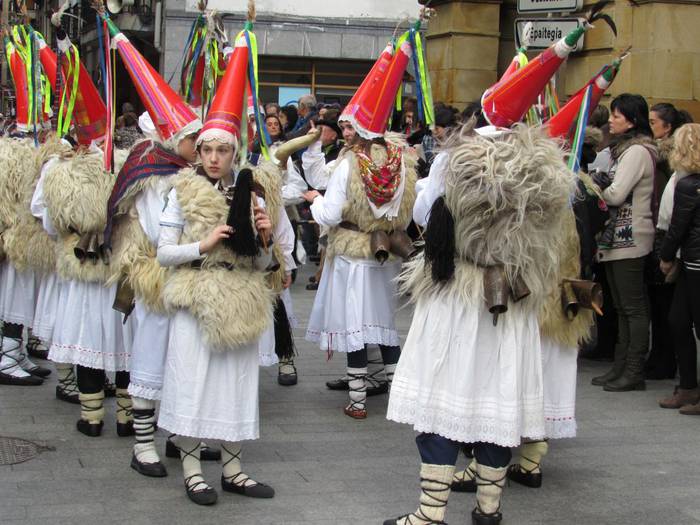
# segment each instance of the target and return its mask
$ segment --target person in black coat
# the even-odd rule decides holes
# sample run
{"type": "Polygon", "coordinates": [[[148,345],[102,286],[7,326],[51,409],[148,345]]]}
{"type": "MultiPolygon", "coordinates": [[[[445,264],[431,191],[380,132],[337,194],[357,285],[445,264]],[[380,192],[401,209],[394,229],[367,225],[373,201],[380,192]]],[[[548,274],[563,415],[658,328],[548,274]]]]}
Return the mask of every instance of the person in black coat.
{"type": "Polygon", "coordinates": [[[674,149],[670,157],[671,166],[676,172],[678,180],[675,186],[672,219],[660,250],[660,270],[667,276],[678,274],[669,320],[673,332],[680,378],[680,384],[675,390],[672,396],[659,402],[662,408],[680,408],[680,414],[700,415],[700,392],[697,375],[697,349],[691,326],[695,327],[695,334],[700,336],[700,124],[686,124],[677,131],[674,149]],[[677,260],[678,250],[681,257],[677,260]]]}

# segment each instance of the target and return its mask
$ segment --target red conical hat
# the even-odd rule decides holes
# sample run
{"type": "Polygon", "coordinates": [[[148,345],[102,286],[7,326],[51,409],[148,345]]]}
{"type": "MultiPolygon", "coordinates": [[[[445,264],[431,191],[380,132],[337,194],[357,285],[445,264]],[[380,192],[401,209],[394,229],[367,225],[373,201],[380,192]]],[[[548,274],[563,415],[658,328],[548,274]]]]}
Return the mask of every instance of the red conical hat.
{"type": "Polygon", "coordinates": [[[177,139],[198,131],[201,126],[201,122],[193,111],[177,94],[139,52],[114,23],[111,19],[107,18],[106,21],[114,43],[143,103],[151,117],[162,140],[177,139]]]}
{"type": "Polygon", "coordinates": [[[235,144],[241,133],[241,125],[244,115],[245,89],[248,82],[248,56],[249,50],[244,35],[239,35],[233,52],[228,62],[225,73],[220,83],[215,95],[198,139],[198,143],[213,140],[217,140],[224,143],[235,144]]]}
{"type": "Polygon", "coordinates": [[[5,37],[6,54],[12,79],[15,87],[15,108],[17,128],[21,131],[28,131],[29,104],[25,65],[14,45],[12,43],[9,38],[5,37]]]}
{"type": "Polygon", "coordinates": [[[612,83],[619,69],[620,61],[615,61],[612,65],[608,65],[576,93],[571,98],[546,124],[547,131],[550,137],[554,138],[571,139],[584,97],[588,86],[592,85],[593,87],[588,115],[590,115],[595,108],[599,103],[604,93],[612,83]]]}
{"type": "MultiPolygon", "coordinates": [[[[87,145],[104,136],[106,128],[107,114],[106,106],[100,96],[98,91],[84,65],[80,61],[79,66],[78,87],[76,95],[73,116],[77,139],[80,144],[87,145]]],[[[57,59],[55,54],[41,38],[39,44],[40,61],[53,89],[56,90],[56,67],[57,59]]],[[[61,68],[64,81],[64,89],[68,79],[69,60],[66,55],[74,46],[66,34],[64,38],[58,37],[57,43],[62,52],[61,68]]]]}
{"type": "Polygon", "coordinates": [[[503,78],[485,92],[481,101],[484,116],[491,125],[503,127],[508,127],[522,120],[529,108],[533,105],[548,82],[575,47],[578,40],[585,31],[585,27],[579,27],[532,60],[524,67],[503,78]]]}
{"type": "Polygon", "coordinates": [[[340,116],[339,121],[346,121],[351,123],[359,135],[366,139],[382,137],[386,131],[388,121],[411,54],[410,42],[405,42],[394,53],[391,44],[386,47],[340,116]]]}

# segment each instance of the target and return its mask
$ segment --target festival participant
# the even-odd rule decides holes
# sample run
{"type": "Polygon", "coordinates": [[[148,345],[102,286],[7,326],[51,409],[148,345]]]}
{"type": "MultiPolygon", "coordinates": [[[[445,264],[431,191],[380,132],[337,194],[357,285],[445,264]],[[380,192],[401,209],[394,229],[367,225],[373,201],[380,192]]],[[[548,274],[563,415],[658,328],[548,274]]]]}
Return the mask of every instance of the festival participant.
{"type": "MultiPolygon", "coordinates": [[[[459,448],[467,443],[474,453],[477,504],[471,515],[474,525],[489,525],[501,523],[500,500],[511,456],[510,447],[519,446],[522,437],[541,441],[547,434],[539,313],[552,288],[558,286],[562,240],[561,225],[570,217],[569,197],[574,187],[574,174],[567,168],[559,144],[546,137],[542,131],[518,125],[512,130],[489,126],[473,132],[471,122],[447,139],[415,204],[413,216],[417,224],[426,226],[424,255],[414,261],[402,276],[404,290],[411,293],[416,309],[390,395],[387,419],[410,424],[420,433],[416,439],[422,462],[420,507],[413,513],[385,521],[385,525],[419,525],[443,523],[459,448]]],[[[486,92],[482,100],[485,118],[496,126],[510,126],[520,121],[549,79],[570,52],[584,28],[561,40],[524,68],[504,78],[486,92]]]]}
{"type": "Polygon", "coordinates": [[[344,409],[344,414],[356,419],[366,419],[367,372],[367,345],[379,344],[389,385],[400,354],[399,339],[394,320],[397,303],[395,279],[402,261],[395,255],[404,256],[410,252],[410,240],[404,231],[411,221],[411,211],[415,197],[415,159],[403,139],[397,135],[386,133],[388,118],[411,52],[409,44],[405,43],[395,50],[388,45],[340,117],[339,122],[350,122],[356,133],[355,138],[338,160],[323,197],[316,190],[306,193],[314,219],[320,226],[328,228],[328,242],[326,262],[312,310],[306,336],[307,340],[318,343],[322,351],[329,353],[336,351],[347,354],[347,371],[350,401],[344,409]]]}
{"type": "MultiPolygon", "coordinates": [[[[280,179],[279,168],[264,162],[252,171],[248,169],[235,170],[234,160],[239,151],[245,87],[247,83],[248,48],[245,33],[241,33],[197,142],[202,164],[201,170],[183,169],[172,180],[173,186],[160,220],[160,236],[156,257],[161,265],[172,268],[164,287],[163,302],[174,314],[171,321],[159,420],[159,426],[177,435],[176,442],[180,449],[187,496],[196,504],[209,505],[217,502],[217,493],[203,478],[200,462],[200,439],[217,440],[222,443],[223,468],[221,486],[223,490],[257,498],[270,498],[275,495],[272,488],[251,478],[241,470],[241,441],[259,438],[258,404],[259,352],[260,338],[272,323],[274,295],[266,280],[276,242],[270,234],[273,230],[272,212],[267,210],[267,202],[254,193],[258,182],[262,185],[280,179]]],[[[285,166],[287,158],[277,154],[280,164],[285,166]]]]}
{"type": "MultiPolygon", "coordinates": [[[[45,269],[51,269],[53,254],[41,227],[31,215],[30,204],[32,193],[37,181],[42,160],[57,148],[57,141],[53,140],[37,149],[33,141],[26,136],[32,131],[45,129],[43,112],[31,112],[30,99],[36,103],[40,98],[33,92],[37,89],[29,80],[20,48],[26,49],[27,42],[33,44],[33,40],[14,44],[6,34],[4,41],[12,78],[15,88],[15,95],[18,137],[0,139],[0,200],[3,204],[0,214],[0,259],[7,259],[0,264],[0,319],[2,323],[2,339],[0,343],[0,384],[35,386],[42,384],[51,371],[32,362],[29,358],[23,340],[23,331],[25,326],[31,331],[35,310],[38,279],[45,269]]],[[[17,38],[24,33],[13,32],[17,38]]]]}
{"type": "MultiPolygon", "coordinates": [[[[108,24],[113,38],[119,39],[118,48],[123,62],[147,110],[139,119],[139,126],[148,139],[135,144],[116,180],[109,200],[108,217],[105,233],[105,245],[112,248],[115,270],[112,280],[119,282],[118,298],[126,297],[125,304],[119,304],[128,314],[132,306],[131,299],[135,298],[133,309],[134,331],[131,350],[129,394],[132,398],[135,436],[131,467],[142,475],[154,477],[166,477],[167,471],[160,459],[155,446],[156,402],[161,398],[165,361],[168,344],[170,320],[163,303],[162,293],[167,271],[157,262],[156,253],[160,229],[160,217],[175,174],[182,169],[192,165],[197,159],[195,144],[197,133],[203,124],[158,73],[146,67],[146,61],[110,20],[108,24]],[[149,71],[150,75],[141,75],[141,71],[149,71]]],[[[170,455],[179,456],[176,447],[169,441],[170,455]]]]}

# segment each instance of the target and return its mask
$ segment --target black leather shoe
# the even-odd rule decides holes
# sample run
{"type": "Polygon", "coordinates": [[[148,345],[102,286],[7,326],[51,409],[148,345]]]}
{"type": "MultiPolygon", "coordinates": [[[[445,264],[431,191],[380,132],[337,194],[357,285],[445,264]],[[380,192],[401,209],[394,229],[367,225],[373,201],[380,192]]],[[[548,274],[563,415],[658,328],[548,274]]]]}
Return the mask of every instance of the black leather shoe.
{"type": "Polygon", "coordinates": [[[482,514],[476,507],[472,512],[472,525],[497,525],[501,523],[502,519],[502,515],[499,511],[491,514],[482,514]]]}
{"type": "Polygon", "coordinates": [[[44,378],[48,377],[51,373],[52,371],[49,369],[44,367],[38,366],[36,366],[33,368],[25,370],[32,375],[37,377],[44,378]]]}
{"type": "Polygon", "coordinates": [[[338,391],[349,391],[349,382],[342,378],[326,382],[326,387],[331,390],[338,391]]]}
{"type": "Polygon", "coordinates": [[[38,386],[43,384],[43,380],[42,378],[31,375],[23,377],[17,377],[4,373],[0,373],[0,385],[30,386],[38,386]]]}
{"type": "Polygon", "coordinates": [[[120,437],[127,437],[135,435],[135,431],[133,425],[133,421],[130,421],[126,423],[117,423],[117,435],[120,437]]]}
{"type": "Polygon", "coordinates": [[[215,504],[218,499],[218,494],[212,487],[206,486],[205,481],[192,481],[192,477],[185,479],[185,486],[187,495],[190,500],[197,504],[206,506],[215,504]]]}
{"type": "MultiPolygon", "coordinates": [[[[200,450],[200,461],[219,461],[221,458],[221,452],[220,450],[203,445],[200,450]]],[[[180,458],[179,448],[168,438],[166,441],[166,446],[165,455],[169,458],[180,458]]]]}
{"type": "Polygon", "coordinates": [[[161,462],[153,463],[145,463],[139,462],[135,454],[132,457],[131,463],[130,465],[132,469],[145,476],[150,477],[165,477],[168,475],[167,471],[165,467],[161,462]]]}
{"type": "Polygon", "coordinates": [[[315,282],[314,283],[310,283],[305,286],[306,290],[313,291],[318,290],[318,288],[319,284],[315,282]]]}
{"type": "Polygon", "coordinates": [[[76,426],[77,430],[87,436],[92,437],[99,437],[101,434],[103,426],[103,422],[101,421],[98,423],[90,423],[86,420],[81,419],[77,421],[76,426]]]}
{"type": "Polygon", "coordinates": [[[275,493],[274,489],[266,484],[257,482],[253,485],[248,486],[244,485],[240,486],[234,483],[227,481],[222,474],[221,485],[223,491],[239,494],[247,497],[267,499],[274,497],[275,493]]]}
{"type": "MultiPolygon", "coordinates": [[[[384,394],[388,392],[389,388],[388,382],[382,381],[374,385],[368,382],[366,392],[368,397],[384,394]]],[[[326,382],[327,389],[338,391],[349,391],[349,385],[347,380],[343,378],[338,379],[326,382]]]]}
{"type": "Polygon", "coordinates": [[[466,479],[461,481],[453,481],[451,485],[451,489],[453,492],[466,493],[477,493],[477,487],[476,480],[472,479],[466,479]]]}
{"type": "Polygon", "coordinates": [[[55,389],[56,398],[63,401],[74,404],[80,404],[79,396],[78,392],[70,394],[65,390],[58,385],[55,389]]]}
{"type": "Polygon", "coordinates": [[[507,475],[508,479],[512,481],[530,488],[540,488],[542,484],[542,473],[529,473],[522,470],[518,464],[513,464],[508,467],[507,475]]]}
{"type": "Polygon", "coordinates": [[[296,368],[293,364],[294,373],[284,373],[278,370],[278,378],[277,380],[279,385],[284,386],[295,386],[298,382],[298,376],[296,368]]]}

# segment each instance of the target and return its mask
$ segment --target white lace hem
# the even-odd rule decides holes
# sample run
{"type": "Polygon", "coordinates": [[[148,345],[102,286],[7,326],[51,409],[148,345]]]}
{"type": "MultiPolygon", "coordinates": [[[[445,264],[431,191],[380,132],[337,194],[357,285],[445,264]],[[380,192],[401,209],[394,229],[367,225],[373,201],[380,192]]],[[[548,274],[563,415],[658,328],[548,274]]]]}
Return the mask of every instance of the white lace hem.
{"type": "Polygon", "coordinates": [[[317,331],[309,328],[306,333],[306,340],[312,342],[318,343],[322,352],[335,351],[345,353],[361,350],[368,344],[372,344],[390,346],[399,346],[400,342],[397,330],[393,328],[388,328],[380,326],[363,325],[361,330],[338,332],[317,331]]]}
{"type": "Polygon", "coordinates": [[[68,363],[94,369],[104,370],[108,372],[128,371],[130,355],[127,351],[118,353],[106,352],[85,348],[78,345],[64,345],[56,343],[52,343],[49,350],[49,360],[60,363],[68,363]]]}
{"type": "Polygon", "coordinates": [[[249,440],[254,440],[259,438],[259,423],[257,420],[244,422],[232,423],[199,420],[177,415],[164,410],[162,404],[158,419],[158,426],[174,434],[187,437],[234,442],[249,440]]]}
{"type": "Polygon", "coordinates": [[[135,397],[148,400],[152,400],[156,401],[161,399],[162,389],[158,389],[150,387],[140,384],[135,384],[132,379],[128,387],[128,392],[131,397],[135,397]]]}
{"type": "Polygon", "coordinates": [[[549,439],[559,439],[572,438],[576,437],[577,431],[577,424],[575,418],[557,419],[545,418],[545,427],[546,437],[549,439]]]}
{"type": "Polygon", "coordinates": [[[396,383],[394,383],[387,411],[387,419],[400,423],[412,425],[415,431],[425,433],[435,433],[447,438],[463,443],[486,442],[506,447],[516,447],[520,445],[522,435],[536,440],[545,438],[545,423],[542,413],[542,405],[535,400],[522,402],[518,408],[519,418],[512,418],[475,414],[466,416],[442,407],[422,407],[408,396],[396,395],[396,383]]]}
{"type": "Polygon", "coordinates": [[[32,333],[46,344],[50,343],[50,341],[53,335],[54,323],[43,322],[39,322],[35,319],[32,326],[32,333]]]}
{"type": "Polygon", "coordinates": [[[32,326],[34,318],[33,314],[17,314],[10,312],[3,312],[1,318],[4,322],[14,324],[19,324],[25,326],[32,326]]]}

